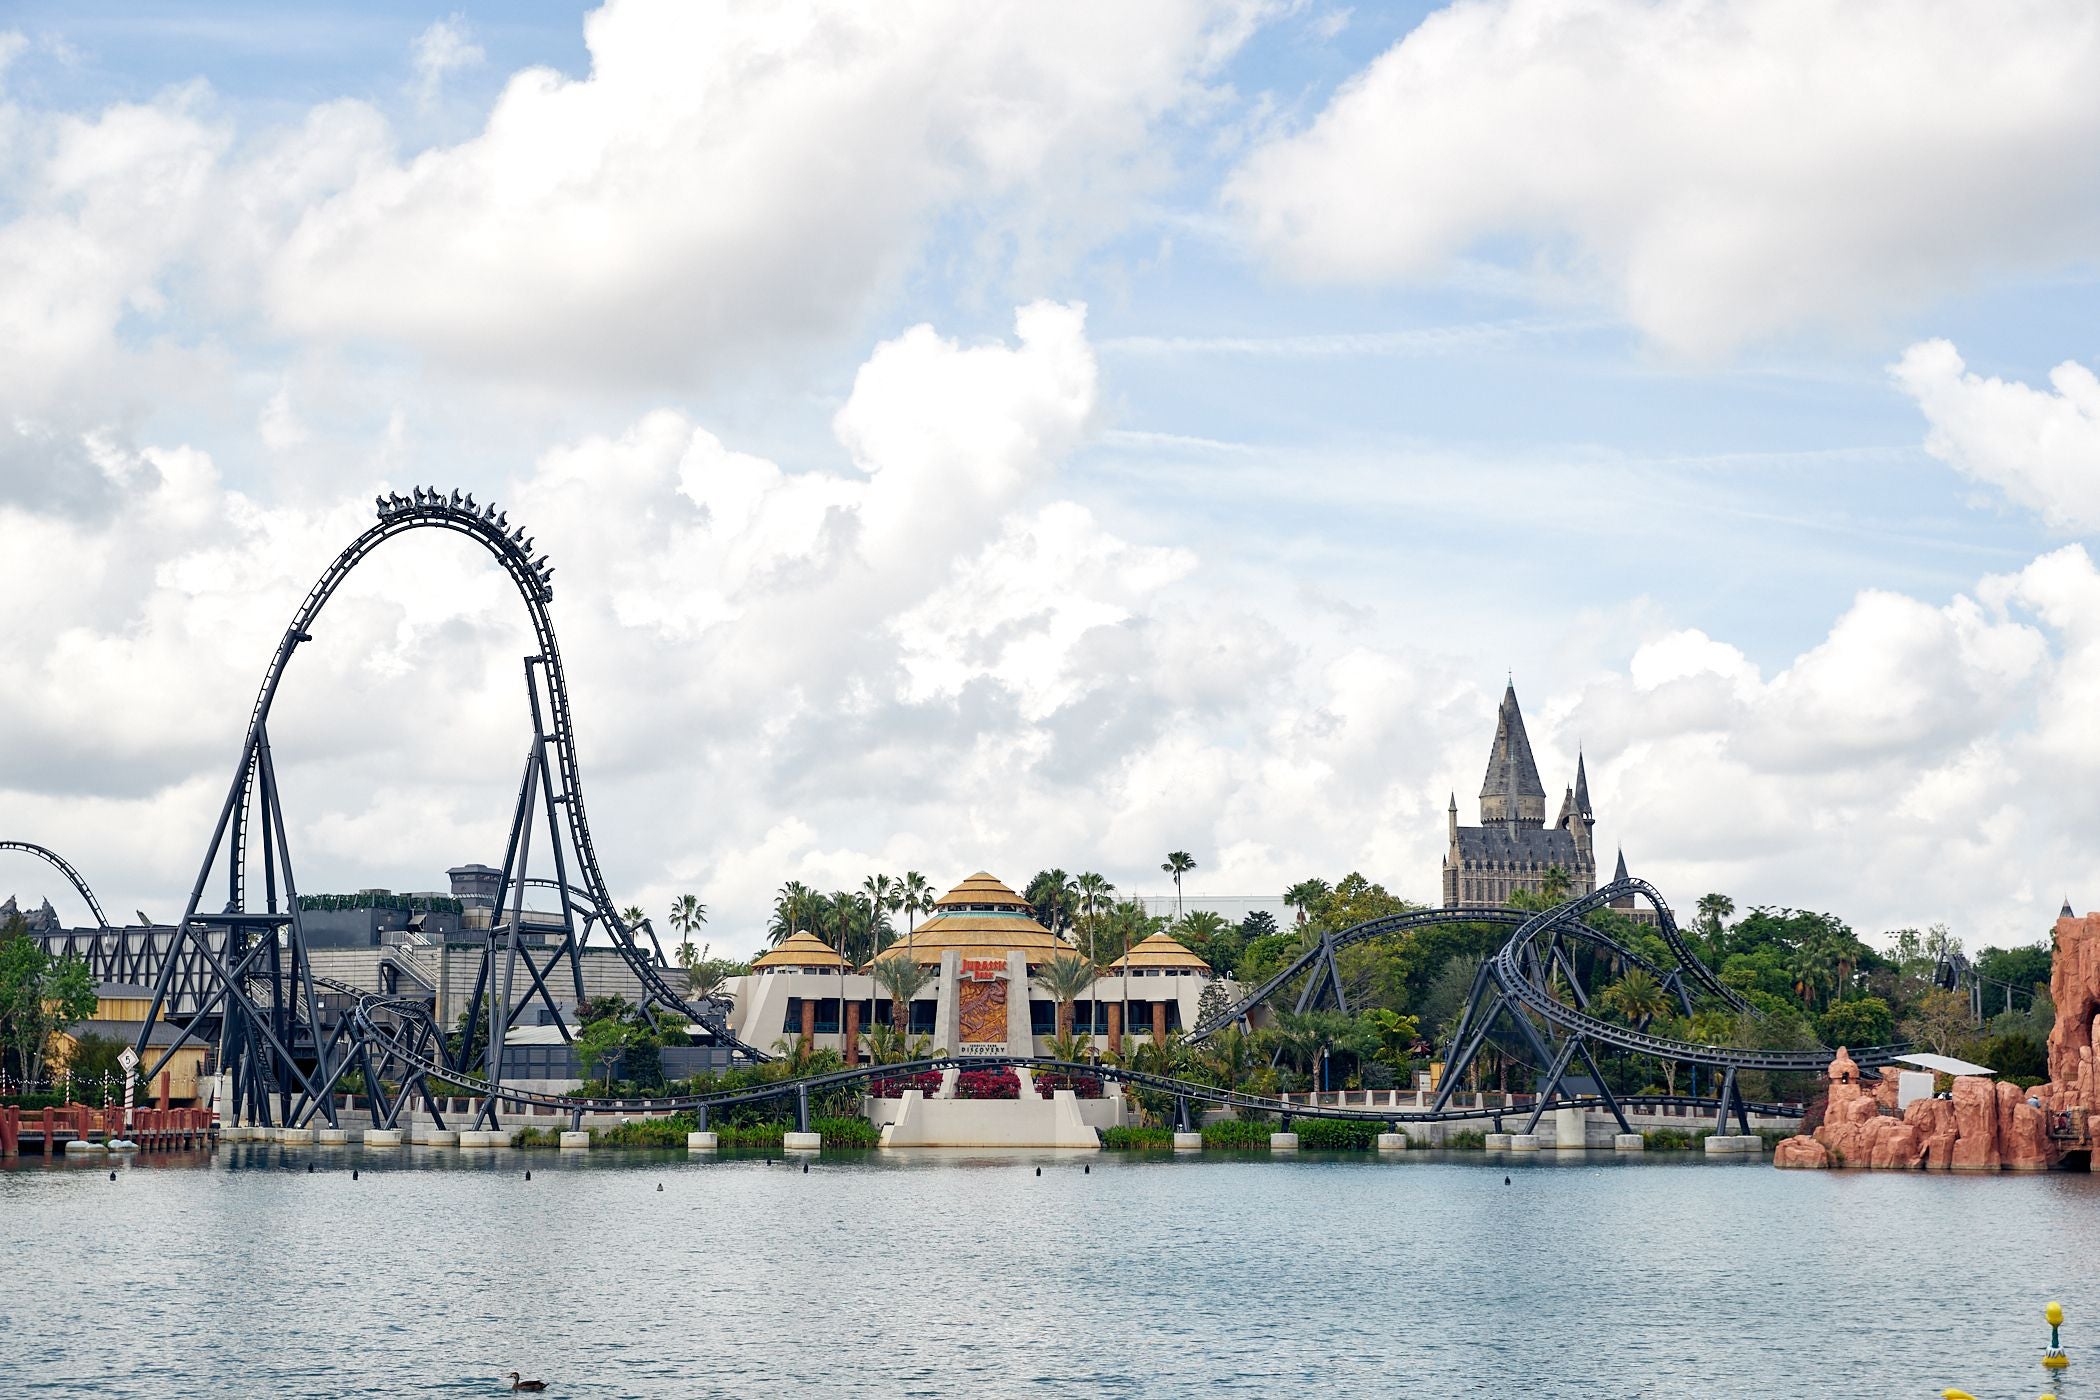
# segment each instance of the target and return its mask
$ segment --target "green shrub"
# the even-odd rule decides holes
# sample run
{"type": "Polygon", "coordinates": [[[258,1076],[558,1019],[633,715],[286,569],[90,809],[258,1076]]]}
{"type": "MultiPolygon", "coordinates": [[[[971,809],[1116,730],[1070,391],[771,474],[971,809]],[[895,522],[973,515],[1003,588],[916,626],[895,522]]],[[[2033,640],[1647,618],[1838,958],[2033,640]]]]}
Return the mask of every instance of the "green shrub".
{"type": "Polygon", "coordinates": [[[1485,1132],[1481,1130],[1466,1130],[1447,1135],[1442,1145],[1445,1149],[1456,1150],[1485,1150],[1485,1132]]]}
{"type": "Polygon", "coordinates": [[[720,1146],[727,1147],[767,1147],[780,1148],[788,1125],[777,1120],[753,1123],[726,1123],[714,1126],[720,1146]]]}
{"type": "Polygon", "coordinates": [[[534,1127],[527,1127],[515,1131],[511,1137],[510,1144],[513,1148],[530,1149],[553,1148],[558,1147],[560,1130],[534,1127]]]}
{"type": "Polygon", "coordinates": [[[2038,1037],[2025,1034],[2009,1033],[1991,1037],[1976,1047],[1975,1056],[1980,1062],[1998,1071],[2001,1078],[2019,1083],[2023,1087],[2042,1081],[2048,1074],[2046,1043],[2038,1037]]]}
{"type": "Polygon", "coordinates": [[[824,1148],[872,1148],[878,1146],[880,1141],[879,1129],[860,1116],[811,1118],[811,1129],[821,1134],[824,1148]]]}
{"type": "Polygon", "coordinates": [[[1206,1124],[1202,1129],[1202,1137],[1205,1148],[1244,1149],[1268,1147],[1271,1130],[1270,1124],[1240,1119],[1225,1119],[1206,1124]]]}
{"type": "Polygon", "coordinates": [[[684,1147],[687,1133],[694,1129],[695,1120],[688,1115],[680,1114],[666,1118],[630,1120],[611,1128],[592,1130],[592,1146],[663,1148],[684,1147]]]}
{"type": "Polygon", "coordinates": [[[1368,1150],[1375,1147],[1377,1137],[1386,1130],[1386,1125],[1380,1122],[1336,1119],[1306,1119],[1295,1124],[1301,1147],[1328,1150],[1368,1150]]]}
{"type": "Polygon", "coordinates": [[[1686,1151],[1695,1146],[1693,1135],[1685,1130],[1664,1128],[1644,1131],[1642,1135],[1645,1148],[1652,1151],[1686,1151]]]}
{"type": "Polygon", "coordinates": [[[1104,1148],[1121,1150],[1167,1148],[1173,1144],[1173,1130],[1161,1127],[1117,1126],[1103,1129],[1100,1134],[1104,1148]]]}

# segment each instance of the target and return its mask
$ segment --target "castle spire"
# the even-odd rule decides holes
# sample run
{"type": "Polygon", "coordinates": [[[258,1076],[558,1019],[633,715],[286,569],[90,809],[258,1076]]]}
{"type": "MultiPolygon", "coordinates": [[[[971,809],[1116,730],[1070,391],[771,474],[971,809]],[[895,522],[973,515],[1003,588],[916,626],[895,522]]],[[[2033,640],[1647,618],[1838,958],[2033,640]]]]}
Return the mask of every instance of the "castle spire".
{"type": "Polygon", "coordinates": [[[1483,824],[1543,826],[1545,815],[1545,791],[1534,759],[1512,682],[1507,686],[1501,705],[1481,796],[1481,812],[1483,824]]]}
{"type": "Polygon", "coordinates": [[[1578,765],[1574,788],[1574,800],[1576,809],[1585,819],[1595,819],[1588,790],[1584,757],[1578,748],[1578,765]]]}
{"type": "Polygon", "coordinates": [[[1629,879],[1622,846],[1618,851],[1616,866],[1612,881],[1615,883],[1629,879]]]}

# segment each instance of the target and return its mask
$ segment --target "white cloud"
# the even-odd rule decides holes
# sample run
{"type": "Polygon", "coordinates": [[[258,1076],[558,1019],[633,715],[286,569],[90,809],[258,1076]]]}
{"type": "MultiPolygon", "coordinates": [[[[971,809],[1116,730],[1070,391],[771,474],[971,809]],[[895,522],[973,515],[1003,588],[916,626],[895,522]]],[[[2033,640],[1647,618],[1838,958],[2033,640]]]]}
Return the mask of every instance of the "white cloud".
{"type": "MultiPolygon", "coordinates": [[[[966,345],[918,326],[875,348],[838,416],[835,466],[789,472],[669,410],[551,450],[494,495],[559,566],[556,606],[597,843],[619,897],[655,907],[689,887],[714,904],[717,947],[751,947],[770,891],[787,877],[844,887],[870,869],[922,869],[938,881],[984,865],[1019,880],[1041,865],[1105,869],[1128,889],[1158,889],[1156,851],[1198,849],[1204,891],[1246,894],[1356,867],[1416,897],[1433,897],[1446,793],[1476,786],[1498,686],[1403,644],[1313,628],[1287,597],[1245,596],[1228,563],[1134,539],[1060,492],[1060,465],[1096,421],[1100,389],[1078,308],[1023,307],[1009,341],[966,345]],[[889,511],[924,530],[875,528],[889,511]]],[[[2091,882],[2086,835],[2100,814],[2100,752],[2081,700],[2100,685],[2100,570],[2074,546],[1942,603],[1869,590],[1790,664],[1763,673],[1736,644],[1695,629],[1658,630],[1620,666],[1525,700],[1548,785],[1571,778],[1576,738],[1586,745],[1604,839],[1684,903],[1709,890],[1838,911],[1868,931],[1945,917],[1976,938],[2030,937],[2063,887],[2091,882]]],[[[201,452],[88,446],[120,506],[97,524],[0,504],[0,528],[70,561],[62,578],[25,552],[0,552],[14,655],[33,658],[0,693],[0,785],[18,825],[81,862],[117,905],[167,909],[191,878],[260,665],[321,563],[369,521],[368,498],[272,506],[227,489],[201,452]]],[[[412,538],[387,544],[332,603],[284,689],[271,729],[305,887],[429,886],[446,863],[489,857],[525,740],[517,659],[532,643],[503,579],[455,541],[412,538]]]]}
{"type": "Polygon", "coordinates": [[[475,366],[548,373],[665,378],[742,363],[769,345],[851,326],[868,300],[908,263],[937,213],[961,204],[1021,250],[1128,216],[1124,196],[1160,175],[1155,125],[1202,97],[1202,80],[1247,32],[1245,16],[1188,0],[1137,8],[1109,5],[993,9],[942,0],[858,10],[805,5],[768,9],[664,0],[613,0],[586,21],[591,71],[576,80],[539,68],[514,75],[474,139],[368,168],[333,196],[300,212],[268,274],[269,309],[281,327],[306,336],[381,339],[475,366]]]}
{"type": "Polygon", "coordinates": [[[1916,402],[1930,425],[1925,450],[1965,475],[1998,487],[2014,502],[2040,513],[2050,526],[2066,531],[2100,528],[2100,381],[2088,367],[2068,360],[2050,372],[2052,392],[1969,372],[1954,346],[1943,339],[1913,344],[1890,372],[1900,388],[1916,402]]]}
{"type": "Polygon", "coordinates": [[[170,257],[190,244],[202,228],[214,168],[231,136],[209,118],[207,94],[195,86],[171,91],[150,104],[118,104],[92,119],[67,117],[34,126],[26,147],[14,156],[16,217],[0,226],[0,352],[0,405],[20,412],[107,364],[121,323],[130,317],[151,325],[168,306],[161,275],[170,257]]]}
{"type": "Polygon", "coordinates": [[[2085,176],[2100,129],[2100,17],[2079,0],[1977,6],[1964,0],[1482,0],[1437,11],[1342,89],[1304,130],[1278,135],[1251,152],[1223,195],[1259,249],[1295,276],[1323,282],[1435,279],[1465,255],[1500,260],[1549,282],[1574,275],[1661,344],[1700,355],[1802,325],[1849,326],[2006,270],[2091,258],[2100,231],[2100,186],[2085,176]]]}
{"type": "Polygon", "coordinates": [[[447,18],[434,22],[417,37],[412,46],[412,63],[416,73],[419,99],[426,105],[435,101],[447,77],[453,73],[482,64],[486,58],[485,51],[473,41],[464,15],[456,13],[447,18]]]}

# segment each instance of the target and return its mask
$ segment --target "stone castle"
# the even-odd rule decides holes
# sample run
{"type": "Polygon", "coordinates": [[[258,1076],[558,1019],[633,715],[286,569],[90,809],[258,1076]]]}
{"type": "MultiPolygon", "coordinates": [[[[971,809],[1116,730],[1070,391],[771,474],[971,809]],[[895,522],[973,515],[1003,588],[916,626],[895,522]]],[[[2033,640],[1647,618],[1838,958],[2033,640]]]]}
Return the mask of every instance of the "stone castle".
{"type": "MultiPolygon", "coordinates": [[[[1591,893],[1597,888],[1597,862],[1592,833],[1597,821],[1590,800],[1585,767],[1580,754],[1573,784],[1567,788],[1554,825],[1545,825],[1546,798],[1512,682],[1502,698],[1480,799],[1480,826],[1461,826],[1454,792],[1448,813],[1448,847],[1442,869],[1442,902],[1446,907],[1468,904],[1505,905],[1518,890],[1544,891],[1550,872],[1558,871],[1566,885],[1562,897],[1591,893]]],[[[1614,878],[1627,875],[1622,853],[1614,878]]]]}

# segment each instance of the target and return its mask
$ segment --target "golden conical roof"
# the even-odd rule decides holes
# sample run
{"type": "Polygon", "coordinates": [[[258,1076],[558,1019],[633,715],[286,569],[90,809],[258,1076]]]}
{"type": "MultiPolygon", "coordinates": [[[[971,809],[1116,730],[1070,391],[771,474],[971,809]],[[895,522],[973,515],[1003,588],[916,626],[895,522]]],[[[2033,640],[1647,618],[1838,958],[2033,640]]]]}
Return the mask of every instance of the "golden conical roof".
{"type": "Polygon", "coordinates": [[[985,909],[1016,910],[1028,914],[1031,908],[1025,899],[988,872],[980,871],[970,876],[935,902],[938,909],[985,909]]]}
{"type": "Polygon", "coordinates": [[[1140,942],[1110,966],[1111,972],[1118,972],[1128,968],[1136,970],[1163,969],[1169,970],[1210,971],[1210,965],[1199,955],[1166,932],[1157,932],[1140,942]]]}
{"type": "Polygon", "coordinates": [[[835,971],[845,962],[840,954],[810,932],[802,931],[793,934],[779,945],[754,959],[752,965],[754,971],[777,967],[804,967],[835,971]]]}
{"type": "MultiPolygon", "coordinates": [[[[1024,952],[1032,965],[1075,950],[1036,921],[1026,900],[988,872],[979,871],[967,878],[935,902],[938,913],[916,928],[909,938],[909,953],[918,963],[937,964],[946,950],[957,949],[965,958],[1002,958],[1015,948],[1024,952]]],[[[907,950],[907,940],[899,939],[885,951],[885,956],[907,950]]]]}

